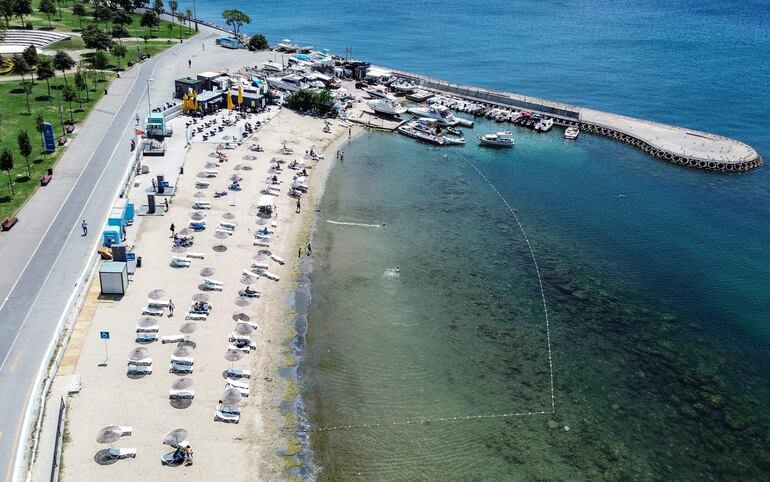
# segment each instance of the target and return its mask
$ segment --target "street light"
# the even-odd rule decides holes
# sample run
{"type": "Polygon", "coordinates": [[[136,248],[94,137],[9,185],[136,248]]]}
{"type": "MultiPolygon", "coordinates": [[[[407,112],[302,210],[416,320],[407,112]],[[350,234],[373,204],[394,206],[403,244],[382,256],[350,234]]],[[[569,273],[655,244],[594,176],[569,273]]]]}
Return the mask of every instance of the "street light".
{"type": "Polygon", "coordinates": [[[198,25],[197,17],[196,4],[195,0],[193,0],[193,15],[195,22],[195,26],[196,32],[199,30],[198,25]]]}
{"type": "Polygon", "coordinates": [[[149,78],[148,80],[147,78],[147,91],[148,111],[148,119],[151,114],[151,109],[150,90],[150,82],[154,81],[154,79],[153,78],[149,78]]]}

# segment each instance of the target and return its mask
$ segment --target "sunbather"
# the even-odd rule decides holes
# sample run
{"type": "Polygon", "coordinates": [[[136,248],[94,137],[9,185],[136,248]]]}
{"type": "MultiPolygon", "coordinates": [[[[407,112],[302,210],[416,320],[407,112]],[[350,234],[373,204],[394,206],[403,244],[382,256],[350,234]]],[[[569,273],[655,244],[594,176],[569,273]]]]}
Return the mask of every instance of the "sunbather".
{"type": "Polygon", "coordinates": [[[250,286],[247,286],[245,290],[244,290],[247,295],[257,294],[256,293],[258,292],[250,289],[250,286]]]}

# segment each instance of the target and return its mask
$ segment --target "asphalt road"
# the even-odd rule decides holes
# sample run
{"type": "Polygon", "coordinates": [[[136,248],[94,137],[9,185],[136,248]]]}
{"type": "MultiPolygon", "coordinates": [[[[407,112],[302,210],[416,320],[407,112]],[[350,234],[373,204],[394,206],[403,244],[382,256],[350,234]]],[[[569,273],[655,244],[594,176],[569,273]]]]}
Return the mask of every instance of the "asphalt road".
{"type": "Polygon", "coordinates": [[[12,481],[15,460],[20,446],[26,409],[39,371],[47,368],[46,354],[60,321],[69,307],[76,285],[93,253],[115,197],[127,172],[130,155],[129,142],[137,111],[144,119],[147,107],[147,80],[153,78],[151,96],[154,105],[170,100],[174,79],[187,69],[187,59],[201,51],[201,41],[213,46],[213,33],[203,32],[192,40],[180,45],[126,73],[110,87],[110,91],[97,106],[76,140],[60,161],[63,174],[54,173],[54,179],[61,179],[60,191],[40,191],[21,211],[26,214],[10,234],[18,234],[15,238],[6,237],[0,245],[0,262],[4,271],[0,284],[0,384],[0,480],[12,481]],[[79,223],[86,218],[90,228],[84,237],[79,223]]]}

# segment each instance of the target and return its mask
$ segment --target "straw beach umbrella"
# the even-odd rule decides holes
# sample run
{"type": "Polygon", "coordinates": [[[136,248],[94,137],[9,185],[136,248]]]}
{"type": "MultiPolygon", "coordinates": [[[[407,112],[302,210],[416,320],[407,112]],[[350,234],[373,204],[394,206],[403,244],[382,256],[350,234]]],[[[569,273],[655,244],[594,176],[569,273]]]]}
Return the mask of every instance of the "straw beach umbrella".
{"type": "Polygon", "coordinates": [[[179,346],[174,350],[173,355],[177,357],[185,357],[189,356],[192,352],[193,351],[192,347],[188,346],[179,346]]]}
{"type": "Polygon", "coordinates": [[[213,247],[214,251],[219,252],[227,251],[227,247],[221,241],[230,237],[230,235],[223,231],[217,231],[214,236],[214,237],[220,241],[213,247]]]}
{"type": "Polygon", "coordinates": [[[172,247],[171,251],[174,253],[185,253],[187,250],[187,248],[180,246],[174,246],[176,247],[172,247]]]}
{"type": "Polygon", "coordinates": [[[181,390],[187,389],[193,386],[193,380],[188,377],[184,377],[173,381],[171,385],[172,389],[181,390]]]}
{"type": "Polygon", "coordinates": [[[256,282],[257,280],[257,275],[253,275],[243,274],[240,279],[240,283],[247,286],[252,284],[256,282]]]}
{"type": "Polygon", "coordinates": [[[157,289],[150,291],[148,294],[148,298],[149,298],[153,300],[158,300],[162,298],[166,295],[166,291],[162,289],[157,289]]]}
{"type": "Polygon", "coordinates": [[[245,355],[244,351],[233,349],[228,349],[225,354],[225,358],[227,361],[231,361],[231,370],[234,366],[234,362],[241,360],[245,355]]]}
{"type": "Polygon", "coordinates": [[[242,307],[243,308],[250,305],[251,303],[250,299],[247,298],[242,296],[238,296],[240,297],[235,298],[234,303],[237,306],[241,308],[241,313],[239,314],[239,318],[243,318],[244,315],[242,307]]]}
{"type": "Polygon", "coordinates": [[[200,221],[204,219],[205,219],[205,213],[199,211],[195,211],[190,214],[190,218],[195,221],[200,221]]]}
{"type": "Polygon", "coordinates": [[[208,294],[202,293],[197,293],[192,296],[192,300],[196,302],[205,302],[209,301],[210,297],[208,294]]]}
{"type": "Polygon", "coordinates": [[[188,322],[189,323],[184,323],[180,328],[180,332],[183,334],[191,334],[195,332],[197,330],[198,326],[197,324],[188,322]]]}
{"type": "Polygon", "coordinates": [[[205,192],[201,191],[197,191],[193,196],[196,198],[203,198],[207,196],[207,195],[205,192]]]}
{"type": "Polygon", "coordinates": [[[120,439],[123,435],[123,431],[120,427],[116,426],[106,426],[98,431],[96,438],[96,442],[103,444],[111,444],[115,442],[120,439]]]}
{"type": "Polygon", "coordinates": [[[179,235],[184,236],[192,235],[194,232],[191,228],[187,227],[178,232],[179,235]]]}
{"type": "Polygon", "coordinates": [[[272,253],[268,250],[263,249],[258,251],[256,255],[254,255],[253,260],[258,261],[264,261],[270,258],[270,257],[272,253]]]}
{"type": "Polygon", "coordinates": [[[144,359],[149,356],[149,350],[144,347],[137,347],[130,351],[127,358],[131,361],[139,361],[144,359]]]}
{"type": "Polygon", "coordinates": [[[249,335],[255,331],[253,327],[251,325],[243,323],[237,323],[235,328],[235,332],[240,335],[249,335]]]}
{"type": "Polygon", "coordinates": [[[229,406],[236,405],[240,402],[242,398],[242,394],[238,390],[233,388],[228,388],[230,389],[226,389],[222,397],[222,401],[224,404],[229,406]]]}
{"type": "Polygon", "coordinates": [[[163,438],[163,444],[169,445],[175,447],[182,443],[186,441],[189,436],[189,432],[185,429],[179,428],[165,434],[163,438]]]}
{"type": "Polygon", "coordinates": [[[235,219],[236,215],[234,213],[230,212],[225,212],[222,217],[225,219],[230,220],[235,219]]]}
{"type": "Polygon", "coordinates": [[[203,268],[200,271],[200,276],[205,277],[211,276],[215,274],[216,273],[216,269],[208,266],[203,268]]]}
{"type": "Polygon", "coordinates": [[[147,330],[157,330],[159,325],[158,325],[157,321],[152,318],[146,317],[148,318],[141,318],[137,324],[137,331],[142,330],[146,331],[147,330]]]}

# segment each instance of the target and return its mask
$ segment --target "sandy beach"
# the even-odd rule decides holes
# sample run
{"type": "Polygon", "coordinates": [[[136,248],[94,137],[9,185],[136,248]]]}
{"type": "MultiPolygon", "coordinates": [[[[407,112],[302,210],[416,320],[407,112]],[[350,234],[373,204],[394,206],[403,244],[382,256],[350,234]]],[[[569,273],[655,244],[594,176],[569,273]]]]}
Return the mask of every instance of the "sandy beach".
{"type": "MultiPolygon", "coordinates": [[[[323,133],[323,120],[273,108],[273,118],[235,150],[226,150],[227,162],[217,162],[215,143],[193,143],[187,152],[170,150],[168,156],[183,156],[183,174],[168,179],[176,188],[166,215],[139,217],[132,228],[134,249],[143,261],[123,299],[100,297],[74,372],[80,375],[82,390],[70,399],[62,466],[62,480],[167,480],[228,478],[234,480],[265,480],[285,478],[285,469],[295,464],[289,457],[299,450],[286,428],[297,422],[293,417],[284,417],[279,408],[282,402],[297,397],[297,384],[279,376],[279,369],[295,364],[289,343],[295,335],[292,314],[287,303],[300,272],[298,250],[305,256],[313,210],[321,195],[326,177],[335,163],[339,143],[348,140],[349,129],[332,120],[331,133],[323,133]],[[204,266],[215,269],[210,278],[223,282],[223,291],[206,291],[214,308],[206,320],[195,323],[197,329],[187,337],[194,343],[192,382],[195,395],[191,403],[171,402],[168,390],[180,376],[169,372],[169,361],[178,344],[155,342],[141,345],[135,342],[136,326],[152,290],[161,289],[176,305],[175,314],[157,317],[160,337],[179,334],[192,300],[205,278],[199,274],[204,266]],[[248,395],[240,403],[241,416],[239,424],[214,422],[215,408],[225,389],[226,371],[232,364],[223,357],[240,312],[258,327],[250,336],[256,347],[234,367],[251,370],[248,395]],[[188,268],[171,268],[172,242],[169,229],[172,221],[178,231],[187,227],[196,197],[198,174],[215,162],[217,175],[203,191],[212,208],[204,211],[207,228],[194,234],[194,244],[188,252],[203,254],[204,259],[193,259],[188,268]],[[268,247],[254,246],[258,201],[266,184],[272,158],[284,159],[279,195],[274,198],[278,215],[260,225],[275,230],[268,247]],[[251,287],[262,294],[243,309],[233,303],[245,286],[238,281],[261,249],[285,259],[284,265],[268,258],[268,271],[281,277],[277,282],[261,276],[251,287]],[[161,465],[161,457],[174,449],[161,443],[164,434],[177,428],[186,428],[196,458],[193,466],[170,467],[161,465]],[[100,465],[100,454],[111,445],[96,443],[96,433],[108,425],[131,426],[133,432],[114,443],[113,447],[136,448],[136,457],[100,465]],[[286,194],[296,171],[285,168],[293,159],[307,162],[309,190],[301,199],[301,213],[296,213],[296,200],[286,194]],[[127,354],[138,346],[146,346],[152,359],[153,374],[141,377],[127,376],[127,354]],[[214,199],[213,192],[227,190],[232,175],[242,176],[241,191],[214,199]],[[213,237],[220,220],[236,224],[235,233],[223,240],[213,237]],[[108,362],[104,344],[99,341],[99,331],[109,331],[108,362]],[[309,161],[304,153],[312,149],[324,158],[309,161]],[[265,152],[251,152],[247,146],[257,142],[265,152]],[[292,156],[279,153],[284,145],[294,150],[292,156]]],[[[130,194],[139,207],[150,179],[143,175],[130,194]]],[[[182,132],[186,117],[175,119],[182,132]]]]}

